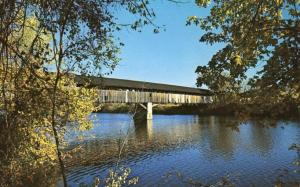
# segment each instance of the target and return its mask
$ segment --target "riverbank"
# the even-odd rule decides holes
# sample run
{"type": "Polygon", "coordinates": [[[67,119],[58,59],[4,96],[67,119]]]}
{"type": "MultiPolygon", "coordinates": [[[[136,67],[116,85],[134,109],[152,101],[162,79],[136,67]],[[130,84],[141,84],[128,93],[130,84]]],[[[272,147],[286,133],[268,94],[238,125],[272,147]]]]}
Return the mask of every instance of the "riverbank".
{"type": "MultiPolygon", "coordinates": [[[[178,104],[170,104],[158,105],[153,108],[153,113],[156,114],[194,114],[206,116],[210,115],[221,116],[229,116],[252,117],[260,117],[281,118],[299,118],[299,112],[297,106],[290,105],[289,107],[282,108],[282,105],[274,106],[266,109],[262,109],[258,106],[248,105],[244,104],[244,105],[233,103],[231,104],[196,104],[192,105],[178,104]]],[[[135,105],[133,104],[121,104],[113,103],[111,104],[103,104],[97,112],[102,113],[128,113],[134,111],[135,105]]]]}
{"type": "MultiPolygon", "coordinates": [[[[206,104],[196,105],[189,105],[171,104],[166,104],[162,105],[158,105],[154,107],[153,108],[153,113],[158,114],[196,114],[203,113],[204,109],[208,107],[206,104]]],[[[118,104],[112,103],[114,104],[106,104],[102,105],[100,110],[96,112],[103,113],[128,113],[134,111],[136,106],[138,106],[139,105],[129,104],[118,104]]]]}

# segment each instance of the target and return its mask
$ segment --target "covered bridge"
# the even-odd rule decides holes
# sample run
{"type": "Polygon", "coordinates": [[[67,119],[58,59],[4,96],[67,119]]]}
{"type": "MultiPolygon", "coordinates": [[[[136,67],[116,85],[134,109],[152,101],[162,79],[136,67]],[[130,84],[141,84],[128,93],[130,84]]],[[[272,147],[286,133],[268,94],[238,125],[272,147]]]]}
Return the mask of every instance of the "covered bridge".
{"type": "Polygon", "coordinates": [[[186,104],[207,103],[212,102],[212,97],[213,93],[207,89],[203,89],[195,88],[173,85],[140,81],[127,80],[123,79],[109,78],[88,76],[84,76],[76,75],[76,81],[78,86],[87,85],[91,87],[95,87],[99,88],[99,102],[104,103],[154,103],[165,104],[169,103],[182,104],[186,104]]]}

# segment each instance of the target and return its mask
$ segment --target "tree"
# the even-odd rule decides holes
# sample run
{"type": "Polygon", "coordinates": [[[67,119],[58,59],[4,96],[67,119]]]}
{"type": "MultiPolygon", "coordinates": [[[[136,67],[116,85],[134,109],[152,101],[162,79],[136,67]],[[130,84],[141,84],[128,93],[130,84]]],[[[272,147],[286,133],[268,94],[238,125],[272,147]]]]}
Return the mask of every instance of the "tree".
{"type": "MultiPolygon", "coordinates": [[[[154,13],[149,9],[147,0],[123,0],[119,1],[109,0],[105,1],[93,0],[55,0],[51,1],[35,0],[23,0],[19,1],[3,0],[0,4],[0,55],[1,101],[0,105],[1,117],[1,154],[1,174],[6,174],[12,168],[19,168],[31,166],[33,161],[42,157],[41,164],[45,161],[52,163],[54,158],[52,153],[56,153],[62,172],[64,185],[67,185],[61,148],[67,124],[77,124],[78,128],[83,129],[87,128],[90,124],[87,118],[88,114],[93,111],[93,104],[96,91],[83,88],[77,88],[73,76],[69,73],[79,73],[87,75],[103,75],[113,70],[119,60],[117,56],[121,45],[114,37],[114,33],[125,26],[118,22],[114,14],[119,9],[124,9],[133,14],[137,14],[138,19],[128,26],[136,30],[142,25],[150,23],[154,13]]],[[[2,180],[15,183],[19,179],[14,179],[8,176],[2,180]]]]}
{"type": "Polygon", "coordinates": [[[271,94],[268,90],[272,87],[285,92],[293,94],[295,101],[299,103],[299,97],[300,69],[299,60],[300,54],[299,50],[300,32],[300,5],[298,0],[253,0],[247,1],[239,0],[223,1],[215,0],[211,2],[208,0],[196,0],[196,4],[201,7],[205,7],[210,6],[210,16],[199,18],[195,16],[189,17],[187,24],[196,24],[206,32],[199,41],[210,44],[221,43],[226,46],[215,54],[206,66],[200,66],[195,70],[198,74],[197,85],[200,86],[204,84],[217,93],[220,91],[219,85],[224,85],[224,81],[229,82],[227,90],[232,91],[237,93],[241,91],[240,86],[242,82],[247,81],[253,90],[264,91],[263,94],[271,94]],[[263,68],[253,77],[247,77],[247,71],[252,68],[259,69],[261,65],[263,68]]]}
{"type": "MultiPolygon", "coordinates": [[[[2,82],[2,89],[5,89],[5,94],[0,97],[2,101],[0,107],[2,112],[1,119],[1,158],[1,179],[6,180],[12,180],[13,184],[18,186],[20,175],[27,175],[30,177],[32,170],[28,169],[24,171],[22,168],[39,168],[41,165],[50,166],[56,161],[56,154],[53,136],[51,136],[52,129],[51,122],[51,105],[52,83],[55,78],[54,74],[44,71],[43,68],[37,67],[41,62],[39,58],[30,58],[25,67],[18,59],[14,57],[15,53],[12,51],[8,51],[9,55],[9,59],[3,59],[0,74],[2,82]]],[[[55,121],[59,134],[59,141],[63,142],[62,136],[66,129],[65,123],[75,122],[79,124],[73,127],[82,129],[87,128],[92,124],[86,118],[94,107],[94,101],[96,97],[96,91],[92,89],[77,88],[71,77],[63,77],[58,85],[57,98],[59,105],[56,109],[55,121]]],[[[14,31],[13,35],[16,36],[22,35],[18,49],[27,52],[31,49],[28,46],[35,38],[33,29],[37,28],[38,23],[34,16],[25,20],[24,26],[26,27],[22,32],[14,31]]],[[[46,34],[41,36],[39,47],[42,47],[50,41],[46,34]]],[[[7,42],[8,46],[15,42],[15,37],[10,37],[7,42]]],[[[1,180],[1,184],[10,184],[1,180]]]]}

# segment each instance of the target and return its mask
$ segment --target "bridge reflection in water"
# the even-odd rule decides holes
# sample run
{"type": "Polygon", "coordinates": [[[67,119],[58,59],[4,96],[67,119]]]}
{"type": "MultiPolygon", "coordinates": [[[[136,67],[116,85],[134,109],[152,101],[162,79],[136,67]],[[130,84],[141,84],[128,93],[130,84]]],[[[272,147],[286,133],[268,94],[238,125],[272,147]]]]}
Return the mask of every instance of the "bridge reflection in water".
{"type": "MultiPolygon", "coordinates": [[[[120,144],[123,140],[127,141],[121,155],[121,165],[130,166],[134,173],[141,178],[139,186],[172,185],[176,185],[180,182],[175,179],[166,183],[162,177],[171,170],[177,170],[192,178],[202,180],[207,183],[212,183],[218,180],[227,174],[231,175],[237,186],[249,186],[253,185],[260,186],[272,185],[277,176],[281,175],[284,170],[293,170],[291,163],[295,156],[294,153],[288,150],[289,145],[296,142],[300,142],[300,136],[299,123],[295,122],[286,122],[290,125],[286,125],[282,122],[277,122],[277,127],[265,128],[254,122],[248,122],[240,126],[238,130],[235,128],[240,122],[234,118],[228,117],[202,117],[191,115],[156,115],[153,120],[144,121],[142,124],[132,123],[131,117],[125,114],[96,114],[95,127],[86,134],[88,136],[93,135],[95,137],[80,143],[83,147],[84,151],[81,155],[72,159],[67,163],[68,169],[68,179],[71,185],[74,185],[84,181],[91,181],[93,177],[100,175],[103,179],[107,174],[108,169],[114,166],[118,158],[120,144]]],[[[292,174],[291,178],[300,180],[300,178],[292,174]]],[[[77,143],[73,141],[71,145],[77,143]]]]}

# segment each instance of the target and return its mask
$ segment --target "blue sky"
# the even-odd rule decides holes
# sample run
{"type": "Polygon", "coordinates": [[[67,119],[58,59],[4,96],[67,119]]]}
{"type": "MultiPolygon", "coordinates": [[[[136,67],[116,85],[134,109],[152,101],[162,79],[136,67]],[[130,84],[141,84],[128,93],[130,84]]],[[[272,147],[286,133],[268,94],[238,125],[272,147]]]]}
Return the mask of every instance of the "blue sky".
{"type": "MultiPolygon", "coordinates": [[[[200,8],[195,5],[194,0],[191,0],[187,3],[183,3],[179,4],[171,3],[166,0],[157,0],[150,5],[154,10],[156,14],[155,23],[159,25],[165,25],[166,31],[162,31],[157,34],[153,34],[153,27],[148,26],[142,29],[141,33],[127,29],[122,31],[118,35],[125,46],[122,48],[121,55],[122,60],[110,77],[163,83],[194,87],[195,87],[196,79],[197,76],[195,70],[198,65],[205,65],[216,51],[221,48],[221,45],[215,45],[211,46],[207,44],[199,42],[199,38],[203,33],[197,26],[185,26],[186,18],[193,15],[200,16],[204,16],[209,14],[209,9],[200,8]]],[[[119,17],[121,21],[125,22],[131,19],[127,14],[120,13],[119,17]]]]}

